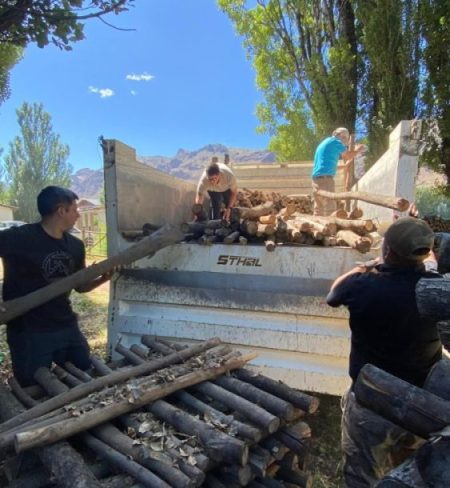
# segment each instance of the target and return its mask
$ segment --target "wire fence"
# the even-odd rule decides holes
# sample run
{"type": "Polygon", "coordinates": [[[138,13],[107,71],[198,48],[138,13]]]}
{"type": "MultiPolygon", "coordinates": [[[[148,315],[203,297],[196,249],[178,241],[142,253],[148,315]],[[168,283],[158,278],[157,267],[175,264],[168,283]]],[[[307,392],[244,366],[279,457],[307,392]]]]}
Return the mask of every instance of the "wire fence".
{"type": "Polygon", "coordinates": [[[94,258],[103,258],[107,256],[107,237],[106,232],[91,231],[84,229],[82,231],[82,239],[85,245],[87,258],[91,259],[94,258]]]}

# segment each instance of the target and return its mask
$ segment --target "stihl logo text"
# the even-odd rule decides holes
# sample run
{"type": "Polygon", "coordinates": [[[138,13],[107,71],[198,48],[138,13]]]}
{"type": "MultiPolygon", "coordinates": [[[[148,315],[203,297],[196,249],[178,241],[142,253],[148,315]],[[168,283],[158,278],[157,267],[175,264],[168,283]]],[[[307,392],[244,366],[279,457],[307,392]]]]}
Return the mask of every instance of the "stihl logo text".
{"type": "Polygon", "coordinates": [[[253,267],[262,267],[262,265],[259,258],[249,257],[238,256],[224,255],[220,255],[218,258],[217,264],[222,265],[248,266],[253,267]]]}

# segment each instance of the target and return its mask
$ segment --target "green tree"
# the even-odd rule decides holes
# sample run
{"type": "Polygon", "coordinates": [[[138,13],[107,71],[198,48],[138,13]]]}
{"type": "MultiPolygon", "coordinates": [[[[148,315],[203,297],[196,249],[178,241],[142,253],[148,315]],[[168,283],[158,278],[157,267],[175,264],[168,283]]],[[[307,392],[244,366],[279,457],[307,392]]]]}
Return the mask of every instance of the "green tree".
{"type": "Polygon", "coordinates": [[[363,70],[361,81],[359,107],[367,136],[372,162],[378,159],[387,147],[389,134],[399,121],[413,119],[417,114],[417,101],[419,93],[420,41],[420,21],[418,13],[418,0],[378,0],[376,2],[356,1],[356,17],[359,27],[359,49],[361,53],[363,70]]]}
{"type": "Polygon", "coordinates": [[[41,48],[52,42],[62,49],[71,49],[70,44],[84,38],[83,31],[84,22],[89,19],[102,17],[107,14],[112,13],[118,14],[128,9],[134,0],[7,0],[0,3],[0,43],[7,43],[23,47],[30,43],[35,43],[41,48]]]}
{"type": "Polygon", "coordinates": [[[53,130],[50,113],[45,112],[42,104],[32,104],[24,103],[17,111],[20,134],[9,144],[9,151],[5,158],[5,172],[6,180],[9,186],[11,198],[11,204],[18,207],[16,214],[17,218],[29,222],[35,221],[38,216],[36,208],[36,197],[40,190],[48,185],[68,186],[70,182],[70,176],[73,168],[68,164],[69,147],[61,143],[59,136],[53,130]]]}
{"type": "Polygon", "coordinates": [[[8,98],[10,94],[9,77],[9,73],[12,67],[20,60],[22,53],[22,48],[13,45],[9,45],[5,43],[0,43],[0,104],[8,98]]]}
{"type": "Polygon", "coordinates": [[[450,0],[421,0],[420,5],[420,14],[423,42],[423,61],[426,72],[425,86],[423,100],[424,104],[423,115],[428,118],[436,121],[439,131],[439,137],[433,138],[429,151],[424,154],[424,160],[428,165],[444,173],[447,179],[447,190],[450,194],[450,54],[450,0]]]}
{"type": "Polygon", "coordinates": [[[256,70],[256,82],[265,99],[256,110],[261,123],[260,130],[272,134],[271,149],[276,150],[280,159],[302,159],[311,157],[314,146],[320,138],[331,133],[336,126],[346,126],[353,131],[356,120],[356,102],[358,81],[356,32],[353,5],[349,0],[258,0],[256,6],[247,7],[245,0],[218,0],[219,6],[232,20],[239,35],[244,38],[244,44],[256,70]]]}

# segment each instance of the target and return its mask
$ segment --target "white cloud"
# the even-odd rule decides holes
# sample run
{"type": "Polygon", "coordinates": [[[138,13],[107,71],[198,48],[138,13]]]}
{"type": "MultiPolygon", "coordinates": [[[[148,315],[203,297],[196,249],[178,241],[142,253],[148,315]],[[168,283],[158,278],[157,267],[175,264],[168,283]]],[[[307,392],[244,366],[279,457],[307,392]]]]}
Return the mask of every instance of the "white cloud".
{"type": "Polygon", "coordinates": [[[131,95],[135,96],[137,93],[135,90],[132,90],[130,91],[131,95]]]}
{"type": "Polygon", "coordinates": [[[95,93],[100,95],[101,98],[107,98],[112,96],[115,94],[113,90],[109,88],[99,88],[91,86],[88,87],[88,88],[91,93],[95,93]]]}
{"type": "Polygon", "coordinates": [[[141,81],[147,81],[147,82],[155,78],[154,76],[147,73],[148,72],[144,72],[140,74],[130,73],[132,74],[127,74],[126,77],[127,80],[136,81],[140,82],[141,81]]]}

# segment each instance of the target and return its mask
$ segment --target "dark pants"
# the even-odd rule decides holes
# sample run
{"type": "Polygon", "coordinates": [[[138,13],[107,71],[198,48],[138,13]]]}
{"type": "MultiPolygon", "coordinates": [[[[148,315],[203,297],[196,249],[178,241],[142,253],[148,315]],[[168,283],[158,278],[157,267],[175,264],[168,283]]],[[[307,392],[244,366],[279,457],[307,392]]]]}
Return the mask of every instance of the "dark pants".
{"type": "Polygon", "coordinates": [[[65,362],[71,362],[80,369],[85,370],[90,367],[89,346],[84,336],[79,329],[77,325],[75,325],[51,331],[38,331],[22,330],[18,332],[8,329],[7,338],[11,354],[12,364],[14,375],[22,386],[28,386],[35,383],[33,376],[37,369],[41,367],[45,367],[49,368],[53,362],[64,367],[65,362]]]}
{"type": "Polygon", "coordinates": [[[221,192],[208,191],[209,196],[211,200],[211,204],[210,217],[212,220],[221,219],[221,203],[223,202],[226,208],[228,206],[230,201],[231,195],[231,191],[229,188],[227,191],[221,192]]]}

